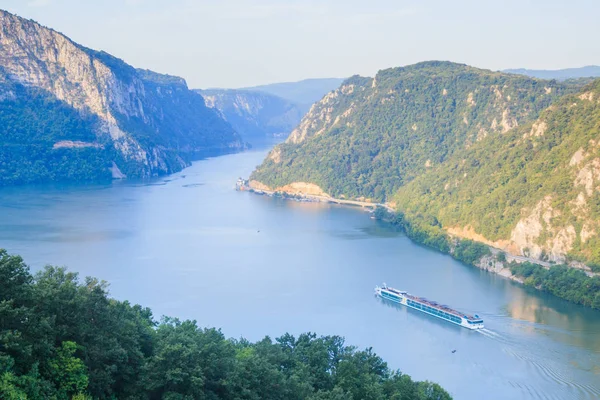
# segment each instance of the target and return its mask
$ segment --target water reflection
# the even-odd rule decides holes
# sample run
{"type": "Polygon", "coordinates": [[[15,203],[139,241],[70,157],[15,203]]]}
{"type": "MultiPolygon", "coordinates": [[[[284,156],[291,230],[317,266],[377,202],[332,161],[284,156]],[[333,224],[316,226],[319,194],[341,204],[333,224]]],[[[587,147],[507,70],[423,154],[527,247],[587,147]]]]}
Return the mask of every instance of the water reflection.
{"type": "Polygon", "coordinates": [[[598,311],[575,306],[564,301],[543,293],[532,293],[528,290],[516,290],[511,293],[511,300],[506,309],[508,316],[514,319],[530,322],[532,324],[523,324],[522,329],[531,333],[540,333],[553,339],[572,345],[589,349],[594,352],[600,353],[600,315],[598,311]]]}

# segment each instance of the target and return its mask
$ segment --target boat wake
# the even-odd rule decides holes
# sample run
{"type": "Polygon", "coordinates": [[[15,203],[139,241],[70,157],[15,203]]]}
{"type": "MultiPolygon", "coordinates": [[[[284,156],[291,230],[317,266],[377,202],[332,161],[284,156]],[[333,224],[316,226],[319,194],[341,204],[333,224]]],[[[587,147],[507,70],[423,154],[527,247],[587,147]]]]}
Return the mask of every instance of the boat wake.
{"type": "Polygon", "coordinates": [[[482,328],[484,329],[479,329],[478,332],[486,336],[493,337],[501,337],[500,335],[493,331],[487,328],[482,328]]]}
{"type": "Polygon", "coordinates": [[[579,399],[596,399],[600,398],[600,391],[592,385],[577,383],[572,381],[568,375],[556,361],[537,356],[531,349],[509,339],[508,337],[493,331],[487,328],[477,330],[478,333],[502,344],[502,351],[506,354],[519,360],[527,364],[530,369],[535,370],[537,374],[547,381],[556,384],[565,389],[556,393],[556,397],[542,396],[539,391],[532,387],[523,388],[523,383],[512,382],[529,393],[532,397],[564,399],[568,398],[579,399]]]}
{"type": "Polygon", "coordinates": [[[507,337],[498,333],[487,328],[483,328],[476,331],[480,334],[497,341],[500,342],[507,344],[512,344],[512,341],[507,337]]]}

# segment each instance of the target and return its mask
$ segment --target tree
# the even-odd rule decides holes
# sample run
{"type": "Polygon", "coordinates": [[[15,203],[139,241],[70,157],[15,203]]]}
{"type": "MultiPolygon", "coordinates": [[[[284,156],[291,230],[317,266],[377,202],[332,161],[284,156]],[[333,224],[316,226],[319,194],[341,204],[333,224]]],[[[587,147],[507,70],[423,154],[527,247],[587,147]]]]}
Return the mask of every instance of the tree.
{"type": "Polygon", "coordinates": [[[88,385],[88,378],[86,368],[83,362],[78,358],[74,356],[77,349],[77,344],[70,341],[65,341],[57,351],[56,357],[50,361],[49,365],[51,370],[51,374],[58,390],[58,396],[65,399],[69,399],[74,395],[84,392],[88,385]]]}

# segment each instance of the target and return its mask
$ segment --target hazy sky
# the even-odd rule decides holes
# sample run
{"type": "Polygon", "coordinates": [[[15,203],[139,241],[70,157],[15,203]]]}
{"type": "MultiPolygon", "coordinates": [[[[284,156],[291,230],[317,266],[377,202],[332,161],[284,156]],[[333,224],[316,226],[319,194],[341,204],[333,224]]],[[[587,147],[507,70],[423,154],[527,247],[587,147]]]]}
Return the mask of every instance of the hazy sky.
{"type": "Polygon", "coordinates": [[[190,87],[236,87],[320,77],[344,77],[356,74],[372,76],[379,69],[434,59],[456,61],[494,70],[515,67],[550,69],[600,64],[600,0],[278,0],[1,0],[0,7],[58,30],[85,46],[106,51],[135,66],[184,77],[190,87]]]}

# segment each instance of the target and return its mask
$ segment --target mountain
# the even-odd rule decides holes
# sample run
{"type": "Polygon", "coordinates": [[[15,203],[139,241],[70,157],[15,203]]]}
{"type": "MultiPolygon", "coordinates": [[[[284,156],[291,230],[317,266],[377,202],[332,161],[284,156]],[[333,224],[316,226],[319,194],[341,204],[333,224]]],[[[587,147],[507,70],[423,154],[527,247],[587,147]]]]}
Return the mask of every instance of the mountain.
{"type": "Polygon", "coordinates": [[[352,77],[314,106],[284,144],[275,147],[250,177],[255,188],[374,201],[386,202],[414,224],[491,244],[513,253],[561,261],[568,255],[589,262],[596,259],[596,223],[600,210],[595,211],[596,182],[600,161],[595,159],[596,143],[599,131],[595,111],[598,99],[594,85],[583,88],[579,82],[563,83],[492,71],[446,62],[426,62],[410,66],[380,71],[374,78],[352,77]]]}
{"type": "Polygon", "coordinates": [[[327,95],[311,109],[285,143],[275,147],[263,164],[253,174],[253,178],[271,187],[279,187],[295,182],[309,182],[317,185],[325,192],[336,197],[342,196],[387,201],[402,186],[433,166],[442,163],[454,153],[463,151],[479,141],[504,133],[531,120],[563,94],[572,91],[568,85],[520,76],[489,71],[447,62],[426,62],[410,66],[380,71],[375,78],[353,77],[345,81],[341,87],[327,95]]]}
{"type": "Polygon", "coordinates": [[[90,180],[117,177],[146,177],[169,173],[182,169],[194,159],[206,154],[239,150],[244,146],[238,134],[218,113],[206,106],[202,97],[188,89],[184,79],[135,68],[108,54],[83,47],[58,32],[4,11],[0,11],[0,145],[0,185],[53,180],[90,180]]]}
{"type": "Polygon", "coordinates": [[[475,144],[467,150],[455,155],[442,164],[436,165],[399,190],[393,198],[398,208],[408,214],[419,218],[434,216],[441,225],[451,232],[485,242],[514,254],[521,254],[538,259],[562,262],[567,254],[571,260],[580,260],[591,266],[600,267],[600,146],[600,79],[584,88],[579,93],[566,96],[540,114],[536,120],[515,128],[506,133],[475,144]]]}
{"type": "Polygon", "coordinates": [[[600,66],[585,66],[585,67],[554,70],[545,70],[515,69],[507,69],[502,72],[524,75],[544,79],[553,79],[562,80],[583,78],[596,77],[600,77],[600,66]]]}
{"type": "Polygon", "coordinates": [[[307,110],[303,107],[277,96],[264,92],[246,90],[224,89],[210,89],[206,90],[195,90],[203,96],[208,107],[218,109],[224,117],[242,137],[244,141],[248,141],[252,144],[262,141],[269,137],[287,136],[299,122],[307,110]]]}
{"type": "Polygon", "coordinates": [[[314,103],[320,100],[324,95],[337,88],[345,80],[341,78],[323,78],[319,79],[308,79],[296,82],[275,83],[245,88],[243,90],[257,91],[271,94],[285,99],[299,105],[303,105],[307,109],[314,103]]]}

